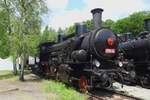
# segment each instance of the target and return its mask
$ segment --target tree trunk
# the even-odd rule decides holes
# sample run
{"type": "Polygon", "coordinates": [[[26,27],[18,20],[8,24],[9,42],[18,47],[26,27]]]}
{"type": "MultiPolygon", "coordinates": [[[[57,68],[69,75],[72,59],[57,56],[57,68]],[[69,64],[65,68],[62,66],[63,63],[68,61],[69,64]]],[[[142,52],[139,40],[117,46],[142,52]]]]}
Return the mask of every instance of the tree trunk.
{"type": "Polygon", "coordinates": [[[16,63],[16,59],[17,58],[13,57],[13,74],[16,75],[17,75],[17,68],[16,63]]]}
{"type": "Polygon", "coordinates": [[[37,60],[35,56],[34,58],[34,64],[36,65],[37,64],[37,60]]]}
{"type": "Polygon", "coordinates": [[[24,65],[20,64],[19,67],[20,65],[20,72],[19,79],[20,81],[24,81],[24,65]]]}
{"type": "Polygon", "coordinates": [[[20,59],[21,61],[20,60],[21,63],[19,65],[19,71],[20,69],[19,74],[19,79],[20,81],[24,81],[24,56],[22,54],[20,59]]]}

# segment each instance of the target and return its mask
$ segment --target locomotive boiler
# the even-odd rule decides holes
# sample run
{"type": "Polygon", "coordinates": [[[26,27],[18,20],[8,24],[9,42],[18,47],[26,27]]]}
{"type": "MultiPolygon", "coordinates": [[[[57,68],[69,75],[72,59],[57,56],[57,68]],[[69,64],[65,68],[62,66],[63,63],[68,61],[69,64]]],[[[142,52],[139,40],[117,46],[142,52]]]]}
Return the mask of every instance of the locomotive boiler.
{"type": "Polygon", "coordinates": [[[66,36],[59,34],[57,43],[53,43],[49,42],[41,44],[40,47],[40,60],[39,69],[43,71],[42,74],[44,73],[45,76],[53,76],[57,79],[61,80],[65,82],[69,82],[74,85],[77,85],[82,91],[98,86],[103,87],[107,87],[111,86],[113,77],[117,73],[117,69],[118,63],[115,63],[119,60],[117,60],[118,50],[118,42],[116,34],[113,33],[112,30],[105,28],[102,27],[102,19],[101,21],[103,9],[99,8],[97,8],[90,11],[93,15],[93,20],[94,30],[90,31],[87,30],[85,23],[76,23],[76,30],[73,34],[66,36]]]}
{"type": "Polygon", "coordinates": [[[150,19],[146,19],[145,22],[146,31],[140,33],[139,36],[134,39],[124,42],[119,44],[119,48],[120,50],[123,54],[124,59],[126,59],[128,63],[127,67],[126,65],[126,70],[130,72],[131,72],[132,80],[131,78],[129,79],[128,77],[128,80],[133,82],[133,81],[137,83],[140,83],[143,87],[150,88],[150,19]],[[130,61],[130,65],[129,63],[130,61]]]}

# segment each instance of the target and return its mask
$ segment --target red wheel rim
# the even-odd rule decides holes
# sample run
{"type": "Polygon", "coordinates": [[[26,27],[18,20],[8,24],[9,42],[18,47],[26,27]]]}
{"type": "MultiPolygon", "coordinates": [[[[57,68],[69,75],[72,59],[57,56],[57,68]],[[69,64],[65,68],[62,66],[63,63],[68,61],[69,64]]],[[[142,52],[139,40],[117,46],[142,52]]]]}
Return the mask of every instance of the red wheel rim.
{"type": "Polygon", "coordinates": [[[79,81],[79,85],[80,91],[85,93],[86,92],[88,91],[88,84],[87,80],[85,76],[81,76],[79,81]]]}

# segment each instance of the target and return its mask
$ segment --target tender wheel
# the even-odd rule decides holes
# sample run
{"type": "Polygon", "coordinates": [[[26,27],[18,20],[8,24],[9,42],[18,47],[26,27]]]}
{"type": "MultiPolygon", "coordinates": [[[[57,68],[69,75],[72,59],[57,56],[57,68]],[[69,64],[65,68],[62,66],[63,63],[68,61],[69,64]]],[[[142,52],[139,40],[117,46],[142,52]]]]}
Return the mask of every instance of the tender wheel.
{"type": "Polygon", "coordinates": [[[79,87],[80,91],[84,93],[88,92],[88,82],[85,76],[81,76],[79,80],[79,87]]]}
{"type": "Polygon", "coordinates": [[[146,76],[145,76],[140,80],[141,86],[142,84],[142,87],[146,88],[150,88],[150,78],[146,76]]]}

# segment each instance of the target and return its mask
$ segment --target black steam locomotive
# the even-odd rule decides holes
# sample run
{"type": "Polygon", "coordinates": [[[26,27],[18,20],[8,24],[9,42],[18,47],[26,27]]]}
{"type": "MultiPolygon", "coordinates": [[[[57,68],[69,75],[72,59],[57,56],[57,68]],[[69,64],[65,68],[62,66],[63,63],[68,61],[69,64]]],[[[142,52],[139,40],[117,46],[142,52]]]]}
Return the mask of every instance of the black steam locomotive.
{"type": "Polygon", "coordinates": [[[76,26],[76,32],[66,37],[60,34],[58,37],[58,41],[57,43],[51,42],[44,43],[40,45],[40,60],[39,67],[35,69],[37,70],[38,68],[40,75],[47,76],[54,76],[54,78],[58,79],[65,82],[69,82],[73,85],[77,86],[83,91],[84,91],[90,88],[97,87],[109,87],[112,85],[112,81],[115,76],[115,74],[118,74],[118,62],[119,64],[118,55],[118,44],[117,35],[112,32],[112,30],[106,28],[102,28],[102,24],[101,17],[103,10],[103,9],[98,8],[93,10],[92,9],[94,30],[90,31],[87,30],[85,23],[77,23],[76,26]]]}
{"type": "Polygon", "coordinates": [[[148,31],[142,32],[138,37],[134,38],[129,34],[125,34],[125,36],[118,36],[109,29],[102,27],[101,20],[103,9],[97,8],[91,11],[93,15],[93,20],[94,30],[90,31],[87,30],[85,23],[76,23],[75,28],[76,26],[76,31],[70,35],[66,36],[59,34],[58,37],[58,42],[48,42],[44,43],[39,46],[40,50],[39,56],[40,60],[39,65],[32,67],[33,73],[34,73],[40,76],[48,77],[52,77],[61,81],[66,82],[79,87],[81,91],[86,91],[95,87],[111,87],[113,80],[118,81],[122,83],[136,83],[134,84],[140,83],[143,87],[150,88],[150,55],[150,39],[149,41],[150,35],[150,20],[145,20],[146,26],[148,31]]]}
{"type": "Polygon", "coordinates": [[[119,48],[121,52],[123,55],[124,71],[127,73],[124,73],[124,80],[129,82],[132,83],[141,84],[143,87],[150,88],[150,19],[146,19],[145,22],[146,31],[140,33],[139,36],[133,39],[129,39],[128,41],[120,43],[119,46],[119,48]]]}

